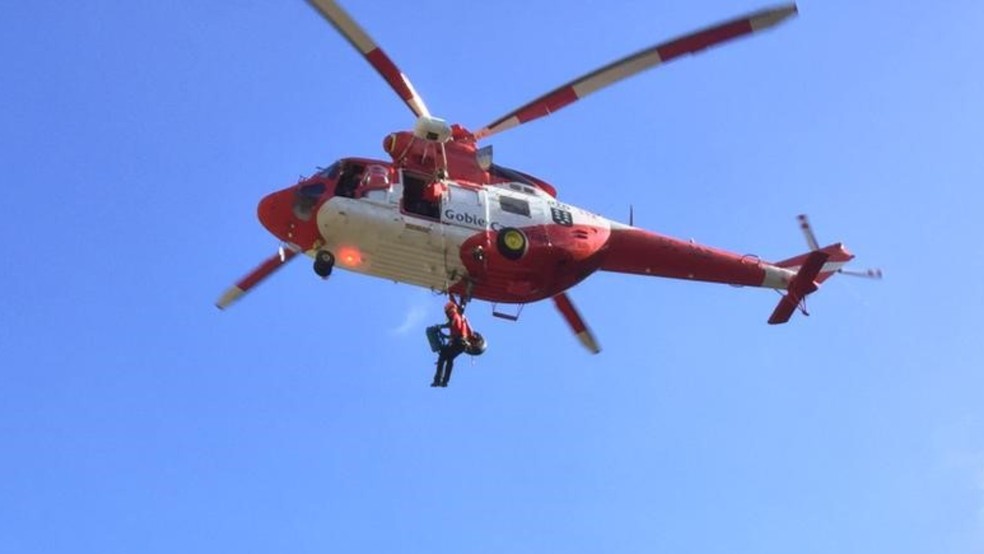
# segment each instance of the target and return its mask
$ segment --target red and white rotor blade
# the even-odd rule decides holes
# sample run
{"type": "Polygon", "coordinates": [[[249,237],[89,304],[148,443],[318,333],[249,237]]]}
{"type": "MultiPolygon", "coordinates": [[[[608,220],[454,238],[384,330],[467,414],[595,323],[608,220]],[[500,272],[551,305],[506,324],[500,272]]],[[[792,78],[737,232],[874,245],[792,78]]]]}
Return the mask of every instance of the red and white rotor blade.
{"type": "Polygon", "coordinates": [[[586,348],[591,352],[595,354],[599,353],[601,350],[594,336],[590,330],[586,325],[568,297],[564,292],[553,297],[554,303],[582,344],[586,348]]]}
{"type": "Polygon", "coordinates": [[[753,13],[657,45],[625,57],[559,87],[493,122],[475,133],[476,138],[483,138],[550,114],[584,97],[621,80],[686,54],[692,54],[712,46],[771,27],[797,13],[796,4],[789,4],[753,13]]]}
{"type": "Polygon", "coordinates": [[[361,27],[333,0],[307,0],[355,49],[361,53],[372,66],[401,98],[417,117],[430,117],[430,113],[423,100],[418,94],[408,79],[385,53],[361,27]]]}
{"type": "Polygon", "coordinates": [[[281,249],[281,251],[267,259],[233,286],[226,290],[215,305],[220,309],[224,309],[233,303],[263,280],[292,259],[296,255],[295,251],[288,249],[281,249]]]}

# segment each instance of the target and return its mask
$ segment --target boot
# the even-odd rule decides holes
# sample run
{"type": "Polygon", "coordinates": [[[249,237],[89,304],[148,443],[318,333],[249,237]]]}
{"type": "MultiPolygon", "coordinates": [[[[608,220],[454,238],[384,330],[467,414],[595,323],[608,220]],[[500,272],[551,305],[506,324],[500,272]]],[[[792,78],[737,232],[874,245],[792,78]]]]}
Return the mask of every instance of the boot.
{"type": "Polygon", "coordinates": [[[440,360],[437,364],[437,368],[432,382],[430,386],[433,387],[437,387],[442,386],[442,377],[443,369],[440,360]]]}

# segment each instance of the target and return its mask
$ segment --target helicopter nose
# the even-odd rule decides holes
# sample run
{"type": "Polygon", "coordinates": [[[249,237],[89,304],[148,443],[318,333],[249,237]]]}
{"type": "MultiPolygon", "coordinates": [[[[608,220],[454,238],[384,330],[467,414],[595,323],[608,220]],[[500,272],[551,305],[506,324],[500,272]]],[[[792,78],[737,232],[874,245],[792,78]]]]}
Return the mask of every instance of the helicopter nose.
{"type": "Polygon", "coordinates": [[[263,197],[259,203],[257,209],[257,216],[262,225],[271,233],[279,238],[283,239],[282,234],[286,229],[285,228],[287,223],[283,215],[284,209],[279,205],[283,202],[279,197],[281,193],[275,192],[263,197]]]}
{"type": "Polygon", "coordinates": [[[256,208],[256,216],[267,230],[274,236],[283,241],[291,241],[295,225],[294,217],[291,211],[291,188],[265,195],[256,208]]]}
{"type": "Polygon", "coordinates": [[[260,200],[257,207],[257,216],[262,225],[273,235],[283,242],[303,250],[312,249],[320,237],[315,218],[310,217],[299,220],[296,208],[296,191],[294,186],[267,195],[260,200]]]}

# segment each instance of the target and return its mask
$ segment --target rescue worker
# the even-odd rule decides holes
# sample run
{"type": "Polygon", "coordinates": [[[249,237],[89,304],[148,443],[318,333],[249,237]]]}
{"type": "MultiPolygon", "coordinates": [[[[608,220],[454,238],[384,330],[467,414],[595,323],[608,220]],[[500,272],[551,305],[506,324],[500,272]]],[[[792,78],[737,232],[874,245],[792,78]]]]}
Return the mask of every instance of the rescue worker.
{"type": "Polygon", "coordinates": [[[437,369],[431,387],[447,387],[452,371],[455,358],[466,350],[473,333],[467,320],[463,314],[463,309],[451,297],[445,307],[445,313],[449,322],[441,326],[449,329],[450,337],[440,349],[437,364],[437,369]]]}
{"type": "Polygon", "coordinates": [[[422,195],[422,208],[420,214],[440,220],[440,202],[447,189],[446,185],[439,181],[433,181],[424,188],[422,195]]]}

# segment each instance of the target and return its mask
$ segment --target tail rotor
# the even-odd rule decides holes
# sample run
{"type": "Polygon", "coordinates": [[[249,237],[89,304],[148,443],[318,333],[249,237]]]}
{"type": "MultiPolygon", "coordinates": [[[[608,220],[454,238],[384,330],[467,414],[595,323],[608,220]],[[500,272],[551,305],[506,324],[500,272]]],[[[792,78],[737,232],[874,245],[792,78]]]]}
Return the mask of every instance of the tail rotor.
{"type": "Polygon", "coordinates": [[[775,263],[775,266],[794,272],[785,284],[785,293],[768,320],[769,325],[786,323],[798,308],[804,315],[809,315],[805,308],[805,303],[807,296],[817,291],[822,283],[834,274],[842,274],[873,279],[882,279],[881,269],[847,270],[842,267],[855,257],[840,242],[820,247],[808,218],[805,214],[799,214],[797,218],[802,232],[810,249],[808,253],[775,263]]]}
{"type": "MultiPolygon", "coordinates": [[[[797,218],[801,230],[809,247],[811,252],[821,250],[811,224],[806,214],[799,214],[797,218]]],[[[883,273],[881,269],[877,268],[872,268],[861,270],[854,270],[842,268],[838,268],[835,273],[856,277],[878,280],[883,279],[883,273]]]]}

